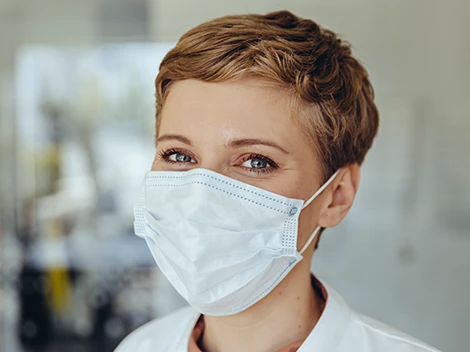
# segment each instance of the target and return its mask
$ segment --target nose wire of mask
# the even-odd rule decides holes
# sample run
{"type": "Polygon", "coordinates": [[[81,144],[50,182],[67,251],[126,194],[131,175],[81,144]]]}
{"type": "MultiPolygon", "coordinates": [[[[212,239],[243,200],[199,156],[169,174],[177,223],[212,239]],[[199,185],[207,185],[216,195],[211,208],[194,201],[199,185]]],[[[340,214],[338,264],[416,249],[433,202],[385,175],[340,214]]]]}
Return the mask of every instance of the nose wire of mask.
{"type": "MultiPolygon", "coordinates": [[[[306,201],[303,206],[302,209],[304,209],[320,194],[327,188],[336,177],[338,175],[339,171],[338,169],[328,180],[323,186],[319,188],[315,194],[306,201]]],[[[322,227],[318,226],[317,226],[305,244],[299,252],[301,254],[305,253],[304,252],[308,247],[314,239],[322,227]]]]}

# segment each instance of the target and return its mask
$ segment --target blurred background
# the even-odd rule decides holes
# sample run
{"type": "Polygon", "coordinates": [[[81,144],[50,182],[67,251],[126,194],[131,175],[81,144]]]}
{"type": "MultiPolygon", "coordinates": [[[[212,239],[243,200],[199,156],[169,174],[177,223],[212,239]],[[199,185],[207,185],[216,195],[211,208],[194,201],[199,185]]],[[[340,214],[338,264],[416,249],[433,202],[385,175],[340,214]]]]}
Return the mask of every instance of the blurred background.
{"type": "Polygon", "coordinates": [[[333,285],[353,308],[396,327],[447,352],[466,352],[470,343],[470,143],[470,20],[470,2],[466,0],[431,1],[321,0],[194,1],[186,0],[0,0],[0,352],[57,351],[112,351],[124,336],[145,322],[185,304],[158,271],[143,241],[132,234],[132,207],[153,157],[154,81],[161,58],[185,31],[201,22],[222,15],[288,9],[337,32],[353,44],[355,53],[370,71],[381,113],[381,126],[376,142],[364,165],[360,190],[353,210],[339,227],[326,231],[314,258],[313,269],[319,277],[333,285]]]}

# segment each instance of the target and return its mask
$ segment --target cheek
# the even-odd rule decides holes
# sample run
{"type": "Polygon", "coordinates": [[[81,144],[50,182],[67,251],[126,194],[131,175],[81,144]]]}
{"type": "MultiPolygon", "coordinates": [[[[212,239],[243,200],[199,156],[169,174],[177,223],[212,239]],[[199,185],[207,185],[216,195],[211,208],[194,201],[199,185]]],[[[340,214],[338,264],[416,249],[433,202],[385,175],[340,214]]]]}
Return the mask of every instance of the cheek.
{"type": "Polygon", "coordinates": [[[155,154],[154,158],[152,162],[151,171],[158,171],[162,170],[161,161],[160,163],[158,154],[155,154]]]}
{"type": "Polygon", "coordinates": [[[307,173],[299,167],[297,167],[282,172],[282,175],[276,177],[276,181],[273,188],[274,192],[290,198],[300,199],[306,201],[313,193],[314,189],[314,185],[307,181],[309,178],[307,173]]]}
{"type": "Polygon", "coordinates": [[[296,171],[292,170],[283,170],[281,171],[275,171],[263,177],[255,176],[250,179],[242,179],[241,181],[255,186],[278,195],[280,195],[288,198],[299,199],[304,199],[302,191],[300,173],[296,171]]]}
{"type": "Polygon", "coordinates": [[[316,227],[319,221],[319,209],[317,209],[315,200],[307,208],[303,209],[299,218],[299,224],[298,243],[301,244],[305,243],[305,242],[312,233],[316,227]]]}

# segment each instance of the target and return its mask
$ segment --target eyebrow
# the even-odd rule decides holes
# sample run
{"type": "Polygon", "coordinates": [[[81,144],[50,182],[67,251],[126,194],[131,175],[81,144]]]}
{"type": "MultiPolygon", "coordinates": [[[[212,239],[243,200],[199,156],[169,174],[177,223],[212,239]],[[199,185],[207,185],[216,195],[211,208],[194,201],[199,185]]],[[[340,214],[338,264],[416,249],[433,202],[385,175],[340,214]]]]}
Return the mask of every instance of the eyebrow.
{"type": "Polygon", "coordinates": [[[161,136],[156,139],[155,144],[157,144],[160,142],[165,141],[169,141],[174,140],[179,141],[190,146],[192,146],[192,142],[186,137],[181,135],[175,134],[167,134],[161,136]]]}
{"type": "MultiPolygon", "coordinates": [[[[275,148],[286,154],[290,154],[289,152],[277,144],[271,141],[259,139],[248,138],[246,139],[239,139],[230,141],[227,145],[231,148],[236,148],[248,146],[259,145],[263,145],[275,148]]],[[[160,142],[167,141],[178,141],[191,146],[193,145],[191,141],[186,137],[182,135],[176,134],[167,134],[161,136],[157,138],[155,142],[156,144],[160,142]]]]}
{"type": "Polygon", "coordinates": [[[273,142],[268,140],[256,139],[237,139],[239,140],[234,140],[229,143],[229,146],[233,148],[234,147],[239,147],[257,145],[263,145],[273,147],[281,151],[286,154],[289,154],[289,152],[277,144],[273,142]]]}

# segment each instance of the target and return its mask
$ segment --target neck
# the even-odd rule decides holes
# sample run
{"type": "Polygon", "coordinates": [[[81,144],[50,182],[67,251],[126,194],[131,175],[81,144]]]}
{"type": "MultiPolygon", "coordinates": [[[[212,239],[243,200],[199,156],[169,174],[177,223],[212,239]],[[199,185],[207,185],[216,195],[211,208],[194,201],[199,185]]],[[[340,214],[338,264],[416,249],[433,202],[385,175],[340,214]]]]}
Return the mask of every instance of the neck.
{"type": "Polygon", "coordinates": [[[315,326],[321,314],[324,304],[322,298],[317,295],[311,285],[309,266],[309,261],[303,261],[291,271],[281,283],[268,295],[259,302],[242,312],[234,315],[221,317],[205,316],[205,328],[202,340],[203,352],[276,351],[289,344],[306,338],[315,326]]]}

